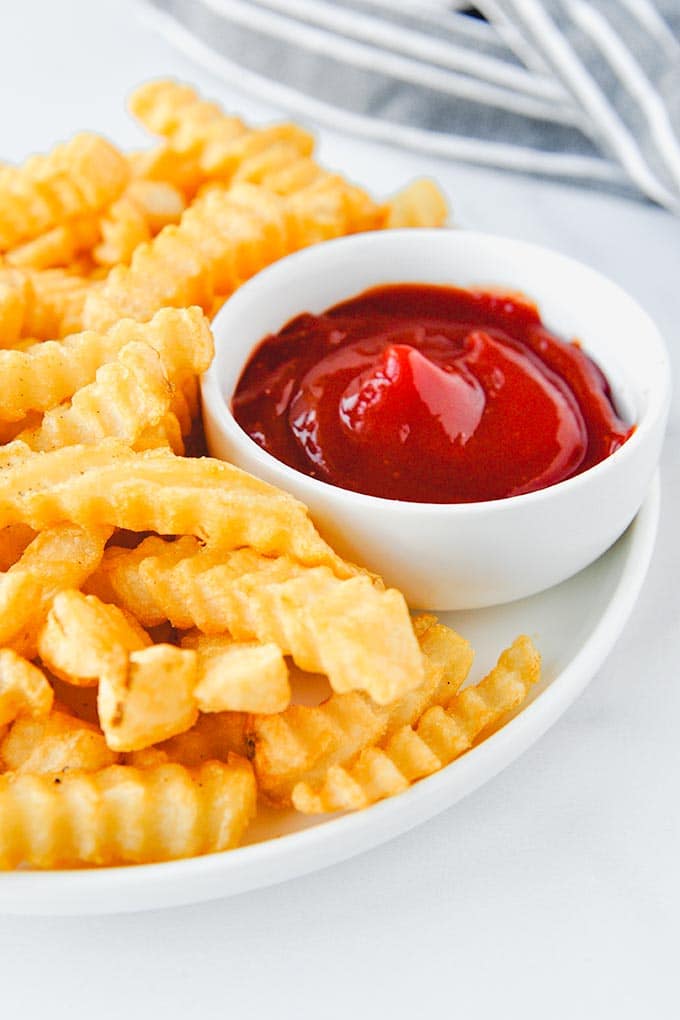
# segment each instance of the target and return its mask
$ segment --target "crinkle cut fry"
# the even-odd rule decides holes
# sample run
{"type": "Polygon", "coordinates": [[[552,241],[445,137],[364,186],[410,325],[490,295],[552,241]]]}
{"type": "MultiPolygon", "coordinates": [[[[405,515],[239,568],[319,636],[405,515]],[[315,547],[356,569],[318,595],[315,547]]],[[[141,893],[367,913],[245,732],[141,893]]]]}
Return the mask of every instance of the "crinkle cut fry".
{"type": "Polygon", "coordinates": [[[404,725],[412,722],[430,706],[447,702],[465,681],[473,658],[472,648],[464,638],[435,621],[432,616],[414,619],[414,626],[424,658],[426,676],[419,686],[391,704],[383,706],[375,704],[367,695],[357,692],[335,694],[318,706],[292,705],[284,712],[272,717],[251,716],[246,734],[260,789],[269,801],[277,805],[290,805],[293,787],[302,781],[317,788],[322,783],[329,767],[351,761],[366,747],[388,738],[404,725]]]}
{"type": "MultiPolygon", "coordinates": [[[[228,629],[229,609],[224,603],[231,584],[245,580],[247,585],[286,581],[302,575],[305,568],[287,556],[266,557],[249,548],[230,550],[203,545],[193,537],[186,536],[170,541],[151,535],[132,550],[111,545],[106,551],[99,568],[88,581],[88,590],[104,600],[115,601],[136,617],[144,626],[153,627],[168,620],[179,630],[197,629],[208,635],[221,635],[228,629]]],[[[252,625],[241,620],[236,609],[230,618],[240,640],[252,640],[252,625]]]]}
{"type": "Polygon", "coordinates": [[[266,555],[288,554],[307,565],[326,564],[342,578],[354,572],[321,538],[309,518],[305,507],[292,497],[226,463],[209,458],[176,457],[164,449],[135,453],[116,440],[106,440],[96,447],[75,446],[39,454],[23,456],[0,472],[0,528],[20,521],[40,530],[66,520],[86,528],[99,525],[170,535],[192,535],[226,549],[248,546],[266,555]]]}
{"type": "MultiPolygon", "coordinates": [[[[197,378],[210,366],[214,353],[214,342],[208,320],[197,306],[179,309],[170,308],[162,309],[153,316],[149,323],[141,324],[128,323],[128,329],[139,331],[140,337],[158,353],[166,376],[172,388],[171,411],[179,420],[182,435],[186,435],[191,429],[192,421],[198,412],[199,403],[197,378]]],[[[125,326],[123,321],[113,328],[120,330],[125,326]]]]}
{"type": "Polygon", "coordinates": [[[335,176],[284,199],[261,187],[245,183],[237,184],[230,188],[212,188],[188,207],[177,226],[167,226],[151,241],[136,250],[129,266],[116,266],[102,286],[87,299],[84,316],[88,327],[105,328],[123,315],[142,320],[150,318],[159,307],[197,304],[207,312],[212,308],[215,298],[230,294],[246,279],[283,255],[321,240],[375,227],[378,208],[365,193],[335,176]]]}
{"type": "Polygon", "coordinates": [[[477,686],[470,686],[454,697],[446,707],[436,706],[428,709],[415,725],[401,727],[386,742],[364,749],[354,762],[346,766],[331,765],[318,789],[303,781],[294,788],[292,798],[295,808],[305,813],[318,813],[361,808],[405,790],[415,781],[437,771],[468,750],[482,733],[524,702],[530,687],[540,679],[540,657],[529,638],[522,634],[501,655],[497,665],[477,686]]]}
{"type": "Polygon", "coordinates": [[[100,232],[99,243],[93,246],[92,257],[101,266],[109,267],[129,262],[136,248],[151,239],[151,232],[142,211],[124,194],[109,209],[98,225],[100,232]]]}
{"type": "Polygon", "coordinates": [[[35,718],[21,717],[14,722],[9,733],[0,743],[0,762],[7,771],[18,773],[61,773],[66,770],[77,769],[93,771],[115,764],[118,756],[107,747],[104,736],[96,726],[59,709],[35,718]]]}
{"type": "Polygon", "coordinates": [[[258,129],[248,129],[240,119],[226,115],[218,105],[203,100],[188,86],[169,80],[146,82],[131,95],[130,110],[148,130],[165,138],[167,145],[147,153],[143,165],[143,174],[148,177],[174,180],[190,195],[205,181],[217,179],[227,181],[239,173],[250,159],[283,143],[289,147],[294,157],[309,156],[315,143],[311,135],[295,124],[280,124],[258,129]]]}
{"type": "Polygon", "coordinates": [[[192,770],[174,763],[143,770],[117,765],[92,773],[73,770],[60,775],[0,775],[0,868],[7,870],[24,864],[37,868],[60,868],[87,865],[108,866],[170,860],[229,849],[237,845],[255,812],[256,788],[251,768],[245,760],[233,755],[227,764],[213,761],[192,770]]]}
{"type": "MultiPolygon", "coordinates": [[[[133,92],[130,103],[131,110],[146,128],[168,140],[166,146],[146,154],[143,172],[152,177],[169,177],[178,181],[190,192],[209,181],[232,182],[242,181],[261,185],[273,192],[286,195],[326,181],[333,176],[311,158],[314,139],[295,125],[284,124],[262,129],[249,129],[237,118],[225,114],[218,105],[201,99],[191,87],[171,80],[159,80],[146,83],[133,92]]],[[[440,226],[445,223],[448,213],[445,199],[432,180],[417,180],[410,184],[376,211],[376,227],[440,226]]]]}
{"type": "Polygon", "coordinates": [[[7,253],[5,262],[16,267],[37,270],[42,270],[70,266],[81,253],[88,251],[96,244],[100,236],[99,218],[95,213],[73,219],[54,227],[30,241],[16,247],[7,253]]]}
{"type": "Polygon", "coordinates": [[[10,648],[1,648],[0,653],[0,728],[22,716],[36,717],[49,713],[53,704],[53,690],[42,671],[35,665],[19,655],[10,648]]]}
{"type": "Polygon", "coordinates": [[[19,421],[32,411],[46,411],[71,398],[76,391],[94,381],[98,368],[114,360],[129,342],[144,341],[159,354],[167,377],[177,392],[172,405],[187,414],[185,408],[192,378],[206,370],[212,358],[214,348],[208,322],[198,307],[183,309],[161,309],[147,324],[123,319],[103,333],[88,331],[70,336],[60,341],[45,341],[24,351],[0,350],[0,419],[10,422],[19,421]]]}
{"type": "Polygon", "coordinates": [[[131,614],[127,614],[116,605],[105,602],[93,595],[87,595],[76,589],[65,589],[54,597],[45,622],[38,636],[38,651],[42,661],[53,674],[64,682],[77,686],[95,686],[103,673],[119,658],[132,651],[139,650],[152,644],[150,638],[131,614]]]}
{"type": "Polygon", "coordinates": [[[95,262],[106,267],[129,262],[137,246],[150,240],[153,235],[168,224],[178,222],[185,207],[184,197],[178,189],[166,181],[160,181],[133,179],[121,197],[108,208],[98,224],[102,240],[91,252],[95,262]]]}
{"type": "Polygon", "coordinates": [[[83,133],[56,147],[49,154],[31,157],[21,167],[5,167],[0,170],[0,251],[9,249],[46,231],[67,219],[104,208],[121,193],[129,178],[129,166],[124,156],[101,136],[83,133]]]}
{"type": "Polygon", "coordinates": [[[18,652],[31,658],[35,655],[37,638],[54,595],[61,589],[79,587],[98,565],[101,560],[106,542],[110,536],[112,529],[102,525],[86,528],[70,524],[58,524],[39,533],[29,544],[18,561],[0,579],[0,641],[11,646],[18,652]]]}
{"type": "Polygon", "coordinates": [[[99,283],[60,268],[39,270],[0,266],[0,322],[2,339],[0,347],[7,346],[12,347],[20,338],[50,339],[67,335],[82,329],[83,313],[86,297],[98,288],[99,283]]]}
{"type": "Polygon", "coordinates": [[[115,360],[100,367],[93,382],[75,392],[70,403],[61,405],[46,412],[39,425],[21,432],[17,438],[26,443],[35,451],[47,451],[78,444],[93,445],[108,437],[120,438],[134,449],[149,429],[158,430],[158,446],[170,445],[160,426],[170,411],[172,388],[164,372],[162,362],[157,352],[146,343],[134,340],[122,349],[115,360]]]}
{"type": "Polygon", "coordinates": [[[31,411],[45,411],[69,398],[79,389],[93,380],[99,366],[115,357],[124,344],[114,331],[108,334],[89,331],[70,336],[60,341],[46,341],[23,351],[6,350],[0,352],[0,415],[4,421],[19,421],[31,411]]]}
{"type": "MultiPolygon", "coordinates": [[[[114,563],[104,561],[100,573],[117,599],[147,626],[161,616],[181,630],[196,626],[206,634],[230,633],[238,641],[273,642],[302,669],[327,675],[334,690],[366,689],[379,703],[388,702],[417,686],[423,677],[422,660],[403,596],[394,590],[382,590],[365,575],[340,579],[326,566],[305,569],[289,557],[263,558],[243,550],[218,555],[210,548],[181,555],[176,543],[143,545],[129,553],[110,553],[114,563]],[[379,633],[391,635],[388,644],[378,638],[379,633]],[[152,547],[159,555],[145,556],[152,547]]],[[[94,578],[94,590],[107,595],[94,578]]]]}
{"type": "Polygon", "coordinates": [[[174,541],[167,541],[157,536],[149,536],[133,549],[109,545],[98,568],[87,580],[84,589],[104,602],[118,604],[135,617],[144,627],[154,627],[166,622],[167,617],[156,601],[140,573],[139,567],[143,560],[149,557],[162,557],[163,566],[166,570],[180,560],[195,555],[202,546],[194,536],[183,536],[174,541]]]}

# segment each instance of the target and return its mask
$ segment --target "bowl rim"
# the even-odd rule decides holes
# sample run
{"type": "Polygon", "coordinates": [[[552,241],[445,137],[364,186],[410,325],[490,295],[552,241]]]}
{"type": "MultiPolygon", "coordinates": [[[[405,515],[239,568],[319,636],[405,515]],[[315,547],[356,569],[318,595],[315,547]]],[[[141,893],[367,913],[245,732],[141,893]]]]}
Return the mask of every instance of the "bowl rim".
{"type": "MultiPolygon", "coordinates": [[[[390,230],[369,231],[321,242],[285,256],[259,272],[244,283],[229,297],[213,321],[212,330],[216,340],[216,352],[211,364],[201,379],[202,398],[221,430],[248,450],[251,458],[282,477],[277,483],[285,490],[287,477],[294,479],[294,484],[327,499],[343,499],[353,502],[357,508],[394,513],[422,513],[432,517],[446,514],[479,516],[543,503],[588,485],[595,475],[599,477],[624,467],[659,424],[663,429],[670,405],[671,389],[670,359],[664,339],[654,320],[640,303],[618,284],[586,263],[545,246],[498,234],[454,228],[402,228],[390,230]],[[290,273],[293,266],[304,269],[307,264],[342,256],[344,250],[376,244],[404,244],[406,239],[413,240],[414,235],[437,243],[457,243],[458,238],[467,243],[496,244],[535,256],[544,255],[591,277],[596,284],[604,285],[616,295],[633,304],[649,325],[650,333],[645,342],[652,336],[656,347],[653,353],[662,387],[651,392],[646,406],[625,443],[605,459],[576,475],[532,492],[491,500],[454,503],[439,503],[399,500],[356,492],[310,476],[282,462],[258,445],[239,425],[233,415],[230,400],[223,396],[218,370],[222,360],[218,355],[218,336],[228,322],[264,287],[270,297],[280,276],[290,273]]],[[[240,362],[241,371],[259,340],[255,340],[248,354],[240,362]]],[[[334,304],[353,297],[349,294],[334,300],[334,304]]],[[[493,283],[479,283],[480,289],[494,287],[493,283]]],[[[526,296],[534,301],[528,287],[526,296]]],[[[381,285],[368,283],[365,288],[381,285]]],[[[355,295],[362,292],[353,288],[355,295]]]]}

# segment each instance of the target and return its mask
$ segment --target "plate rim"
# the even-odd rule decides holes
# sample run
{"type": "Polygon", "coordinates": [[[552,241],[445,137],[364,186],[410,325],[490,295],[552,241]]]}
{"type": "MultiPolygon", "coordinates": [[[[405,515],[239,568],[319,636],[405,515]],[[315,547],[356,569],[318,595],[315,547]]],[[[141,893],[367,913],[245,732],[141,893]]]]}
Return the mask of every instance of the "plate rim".
{"type": "Polygon", "coordinates": [[[305,829],[227,851],[175,861],[82,870],[70,869],[40,872],[19,871],[0,874],[0,914],[14,915],[25,914],[58,916],[130,912],[176,906],[215,900],[265,887],[325,868],[362,853],[414,828],[476,790],[522,754],[548,730],[584,690],[615,645],[635,605],[651,563],[660,517],[660,479],[658,469],[643,505],[624,535],[630,544],[609,603],[570,661],[531,703],[480,744],[438,772],[423,779],[399,796],[384,800],[363,811],[345,814],[305,829]]]}

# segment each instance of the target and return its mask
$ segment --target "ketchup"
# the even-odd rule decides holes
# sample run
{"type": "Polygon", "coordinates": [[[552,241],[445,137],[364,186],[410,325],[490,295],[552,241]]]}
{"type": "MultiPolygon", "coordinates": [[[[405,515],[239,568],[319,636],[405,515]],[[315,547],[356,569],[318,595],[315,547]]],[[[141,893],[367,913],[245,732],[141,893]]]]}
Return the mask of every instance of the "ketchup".
{"type": "Polygon", "coordinates": [[[542,489],[584,471],[613,453],[633,432],[616,414],[608,382],[599,368],[575,343],[564,342],[545,328],[534,305],[523,297],[421,284],[402,284],[373,288],[316,316],[304,313],[261,342],[246,365],[232,398],[233,413],[241,428],[274,457],[305,474],[349,490],[392,499],[437,503],[452,503],[493,500],[542,489]]]}

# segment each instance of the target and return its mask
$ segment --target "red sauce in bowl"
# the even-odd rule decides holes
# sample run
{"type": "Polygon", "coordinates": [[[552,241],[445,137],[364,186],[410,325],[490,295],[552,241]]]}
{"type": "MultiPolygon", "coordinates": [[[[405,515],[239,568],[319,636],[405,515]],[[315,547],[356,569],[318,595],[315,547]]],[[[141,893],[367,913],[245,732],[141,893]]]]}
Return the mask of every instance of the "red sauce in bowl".
{"type": "Polygon", "coordinates": [[[614,452],[633,431],[616,414],[608,382],[599,368],[574,342],[565,342],[544,327],[535,306],[523,297],[421,284],[404,284],[376,287],[319,315],[302,314],[259,344],[245,366],[232,399],[233,416],[246,433],[274,457],[305,474],[349,490],[392,499],[434,503],[454,503],[493,500],[542,489],[588,469],[614,452]]]}

